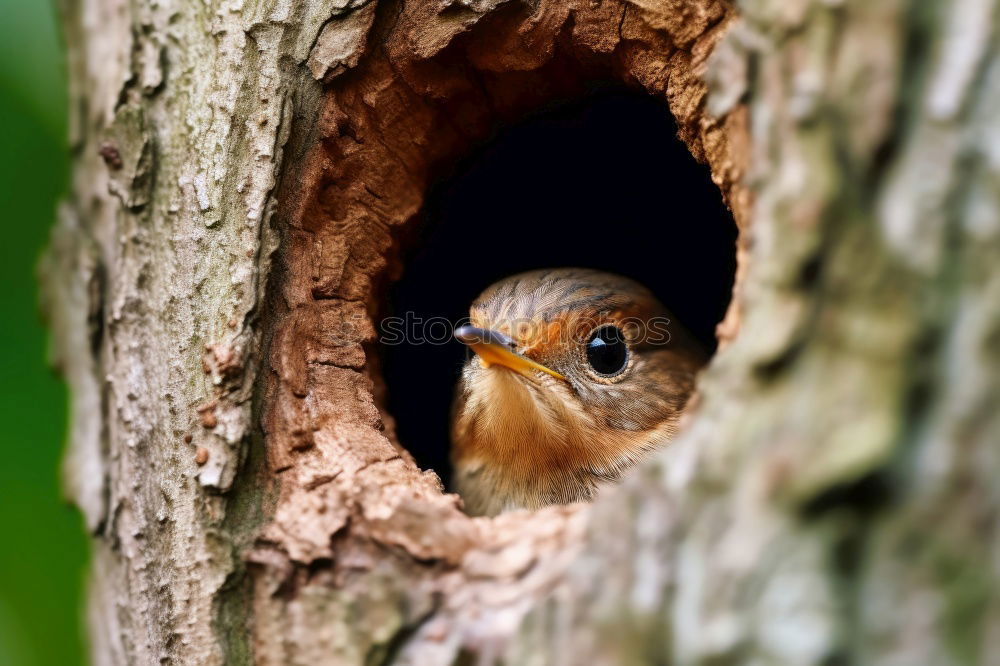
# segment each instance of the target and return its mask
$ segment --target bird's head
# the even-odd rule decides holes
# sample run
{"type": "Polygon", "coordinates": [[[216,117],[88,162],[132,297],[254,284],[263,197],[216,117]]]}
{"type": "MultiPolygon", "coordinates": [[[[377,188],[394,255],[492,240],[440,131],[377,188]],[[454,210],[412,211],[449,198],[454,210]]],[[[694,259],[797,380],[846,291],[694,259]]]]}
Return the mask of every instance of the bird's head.
{"type": "Polygon", "coordinates": [[[470,307],[470,324],[456,329],[455,337],[476,352],[464,366],[453,417],[453,454],[460,489],[470,505],[489,503],[480,513],[493,513],[508,506],[534,506],[589,498],[600,479],[614,479],[645,452],[670,438],[705,357],[703,351],[648,290],[628,278],[587,269],[539,270],[510,277],[489,287],[470,307]]]}

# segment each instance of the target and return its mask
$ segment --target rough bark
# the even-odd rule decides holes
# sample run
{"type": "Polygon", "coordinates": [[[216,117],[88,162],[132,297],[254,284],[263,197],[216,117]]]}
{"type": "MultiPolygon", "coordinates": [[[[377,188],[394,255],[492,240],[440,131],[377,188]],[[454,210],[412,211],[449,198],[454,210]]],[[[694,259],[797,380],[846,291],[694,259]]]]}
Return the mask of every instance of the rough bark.
{"type": "Polygon", "coordinates": [[[72,104],[73,181],[44,269],[55,360],[71,383],[74,413],[65,484],[93,535],[88,615],[94,663],[328,663],[695,664],[972,663],[999,653],[997,493],[1000,374],[1000,70],[996,2],[744,1],[738,11],[721,0],[378,2],[282,0],[190,2],[87,0],[64,7],[72,104]],[[383,409],[373,322],[428,183],[495,127],[592,80],[615,80],[666,98],[691,153],[708,162],[741,227],[738,293],[720,333],[727,343],[706,372],[685,435],[595,505],[471,520],[401,448],[383,409]]]}

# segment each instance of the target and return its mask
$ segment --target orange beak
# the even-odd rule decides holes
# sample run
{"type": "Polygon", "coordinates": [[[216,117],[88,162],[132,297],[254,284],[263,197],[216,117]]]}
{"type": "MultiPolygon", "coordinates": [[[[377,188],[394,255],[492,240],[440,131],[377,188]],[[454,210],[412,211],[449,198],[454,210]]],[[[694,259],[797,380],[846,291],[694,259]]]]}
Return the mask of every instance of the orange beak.
{"type": "Polygon", "coordinates": [[[463,326],[456,329],[454,333],[455,338],[472,349],[478,356],[483,367],[487,368],[495,364],[508,368],[530,379],[534,379],[534,372],[539,371],[546,373],[558,379],[565,379],[563,375],[520,354],[515,351],[516,344],[507,336],[497,331],[469,326],[463,326]]]}

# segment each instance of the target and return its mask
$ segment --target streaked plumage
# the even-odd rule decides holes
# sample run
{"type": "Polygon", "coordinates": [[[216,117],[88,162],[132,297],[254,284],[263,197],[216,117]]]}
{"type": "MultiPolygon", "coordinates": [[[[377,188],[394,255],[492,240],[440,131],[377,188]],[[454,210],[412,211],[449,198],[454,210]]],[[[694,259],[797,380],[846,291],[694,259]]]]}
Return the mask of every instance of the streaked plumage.
{"type": "Polygon", "coordinates": [[[625,278],[588,269],[556,269],[517,274],[486,289],[470,308],[470,327],[455,333],[478,353],[465,364],[456,397],[452,423],[452,451],[456,486],[472,515],[492,515],[514,508],[531,508],[591,499],[602,482],[615,481],[645,453],[669,441],[694,386],[696,374],[706,361],[702,349],[645,287],[625,278]],[[596,371],[593,362],[607,363],[601,355],[624,349],[613,340],[615,330],[623,333],[628,355],[619,374],[605,375],[596,371]]]}

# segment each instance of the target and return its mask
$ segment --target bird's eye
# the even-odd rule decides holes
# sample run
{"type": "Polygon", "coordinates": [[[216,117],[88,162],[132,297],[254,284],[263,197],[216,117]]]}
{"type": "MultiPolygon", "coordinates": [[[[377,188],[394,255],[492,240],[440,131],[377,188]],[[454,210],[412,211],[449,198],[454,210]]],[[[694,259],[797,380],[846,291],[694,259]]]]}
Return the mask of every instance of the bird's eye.
{"type": "Polygon", "coordinates": [[[615,376],[624,370],[628,362],[628,350],[623,332],[615,326],[610,325],[599,328],[593,332],[587,344],[586,351],[587,360],[594,371],[600,375],[607,377],[615,376]]]}

